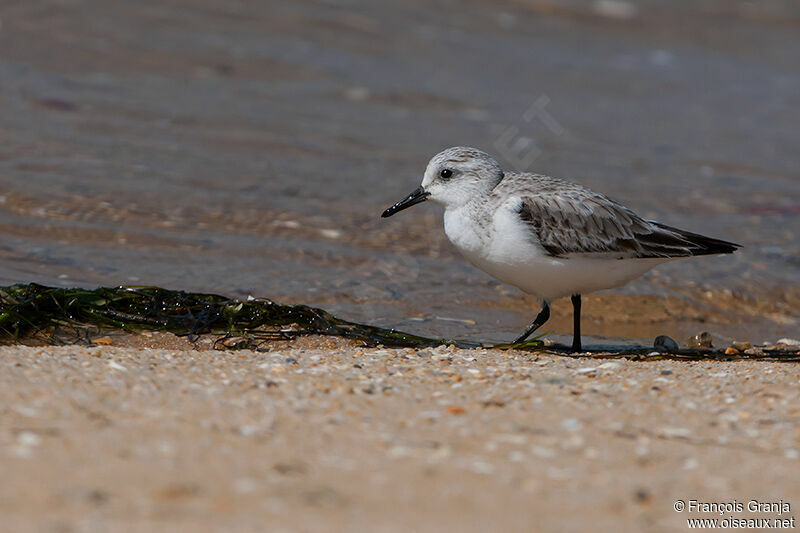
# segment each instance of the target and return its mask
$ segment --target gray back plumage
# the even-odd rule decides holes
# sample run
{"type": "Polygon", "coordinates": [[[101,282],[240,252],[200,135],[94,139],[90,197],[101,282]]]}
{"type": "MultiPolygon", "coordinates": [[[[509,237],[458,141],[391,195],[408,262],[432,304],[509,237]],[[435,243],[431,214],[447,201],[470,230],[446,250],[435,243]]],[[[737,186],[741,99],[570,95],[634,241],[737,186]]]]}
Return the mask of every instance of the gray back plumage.
{"type": "Polygon", "coordinates": [[[520,173],[508,173],[492,191],[495,202],[513,195],[522,199],[518,209],[519,216],[530,228],[532,237],[550,256],[561,257],[577,254],[584,254],[620,258],[668,258],[733,252],[739,245],[685,231],[641,218],[631,210],[604,195],[569,181],[536,174],[520,173]]]}

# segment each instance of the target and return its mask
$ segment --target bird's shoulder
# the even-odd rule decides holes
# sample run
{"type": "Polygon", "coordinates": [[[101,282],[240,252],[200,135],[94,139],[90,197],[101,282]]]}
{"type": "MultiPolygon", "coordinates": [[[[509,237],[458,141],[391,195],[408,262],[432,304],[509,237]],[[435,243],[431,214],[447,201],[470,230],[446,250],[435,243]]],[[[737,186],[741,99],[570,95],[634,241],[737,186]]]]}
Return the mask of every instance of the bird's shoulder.
{"type": "Polygon", "coordinates": [[[627,224],[635,224],[642,220],[633,211],[603,194],[575,182],[542,174],[524,173],[510,173],[499,183],[491,193],[492,201],[496,208],[510,209],[525,212],[530,216],[541,218],[551,218],[553,222],[568,220],[578,224],[578,218],[600,217],[618,219],[627,224]]]}
{"type": "Polygon", "coordinates": [[[524,172],[510,172],[504,174],[503,178],[492,191],[492,194],[500,196],[541,194],[545,195],[559,192],[568,191],[576,193],[592,193],[593,191],[584,186],[572,181],[543,174],[524,172]]]}

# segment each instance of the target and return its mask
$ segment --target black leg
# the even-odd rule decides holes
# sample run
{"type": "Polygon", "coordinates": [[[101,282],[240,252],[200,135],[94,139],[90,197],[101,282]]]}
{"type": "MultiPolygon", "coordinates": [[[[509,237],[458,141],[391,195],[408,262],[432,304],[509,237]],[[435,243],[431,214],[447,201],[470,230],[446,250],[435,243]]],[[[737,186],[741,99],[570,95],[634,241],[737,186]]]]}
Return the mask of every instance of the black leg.
{"type": "Polygon", "coordinates": [[[578,352],[582,351],[581,340],[580,318],[581,310],[581,294],[576,294],[571,297],[573,308],[573,337],[572,352],[578,352]]]}
{"type": "Polygon", "coordinates": [[[550,309],[548,303],[544,302],[541,310],[533,322],[518,338],[513,341],[513,344],[519,343],[523,341],[527,338],[536,330],[548,320],[550,315],[550,309]]]}

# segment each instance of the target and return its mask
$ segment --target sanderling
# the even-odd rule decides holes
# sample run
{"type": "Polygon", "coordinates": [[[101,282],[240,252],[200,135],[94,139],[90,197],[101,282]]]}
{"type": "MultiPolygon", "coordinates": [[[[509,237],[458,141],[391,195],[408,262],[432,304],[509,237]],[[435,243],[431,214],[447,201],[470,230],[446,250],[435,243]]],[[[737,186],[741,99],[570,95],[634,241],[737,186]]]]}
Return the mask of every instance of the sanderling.
{"type": "Polygon", "coordinates": [[[530,173],[504,172],[491,156],[474,148],[452,147],[434,156],[428,164],[421,185],[405,198],[383,212],[382,217],[388,217],[404,209],[429,199],[444,206],[444,228],[449,239],[472,264],[497,279],[515,286],[541,300],[543,307],[533,322],[513,343],[522,342],[549,319],[550,301],[563,296],[571,296],[573,307],[573,351],[581,351],[580,320],[581,294],[620,286],[641,275],[657,265],[676,258],[734,252],[740,245],[693,233],[641,218],[630,209],[601,194],[566,180],[530,173]]]}

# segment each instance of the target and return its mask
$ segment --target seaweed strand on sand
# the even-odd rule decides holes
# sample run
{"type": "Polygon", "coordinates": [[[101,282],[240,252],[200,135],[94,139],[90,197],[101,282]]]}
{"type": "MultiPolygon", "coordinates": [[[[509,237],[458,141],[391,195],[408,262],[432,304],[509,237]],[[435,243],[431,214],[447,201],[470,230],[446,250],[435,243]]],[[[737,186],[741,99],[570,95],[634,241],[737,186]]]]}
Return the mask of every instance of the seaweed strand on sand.
{"type": "Polygon", "coordinates": [[[155,330],[193,337],[206,333],[226,335],[246,334],[255,339],[288,339],[307,334],[339,336],[358,340],[369,346],[382,345],[396,347],[428,347],[454,343],[461,347],[474,347],[473,343],[427,338],[397,331],[342,320],[321,309],[300,305],[282,305],[266,299],[237,300],[214,294],[183,292],[154,287],[56,288],[33,283],[0,287],[0,338],[15,340],[67,327],[84,337],[87,329],[155,330]]]}
{"type": "Polygon", "coordinates": [[[259,348],[275,341],[290,340],[305,335],[322,335],[349,338],[368,346],[424,348],[451,344],[459,348],[489,348],[547,352],[569,357],[609,358],[624,357],[642,361],[665,359],[688,360],[712,359],[719,360],[748,359],[754,360],[800,361],[800,351],[775,349],[753,356],[746,355],[730,356],[727,352],[695,349],[653,355],[651,347],[607,347],[576,354],[567,348],[552,346],[545,347],[539,337],[517,344],[492,344],[459,340],[428,338],[394,330],[342,320],[321,309],[302,305],[284,305],[265,299],[238,300],[215,294],[185,292],[152,287],[57,288],[32,283],[0,287],[0,341],[15,342],[30,338],[42,338],[51,343],[91,341],[92,336],[108,330],[136,331],[143,330],[166,332],[188,337],[192,342],[204,334],[218,335],[213,346],[226,349],[259,348]]]}

